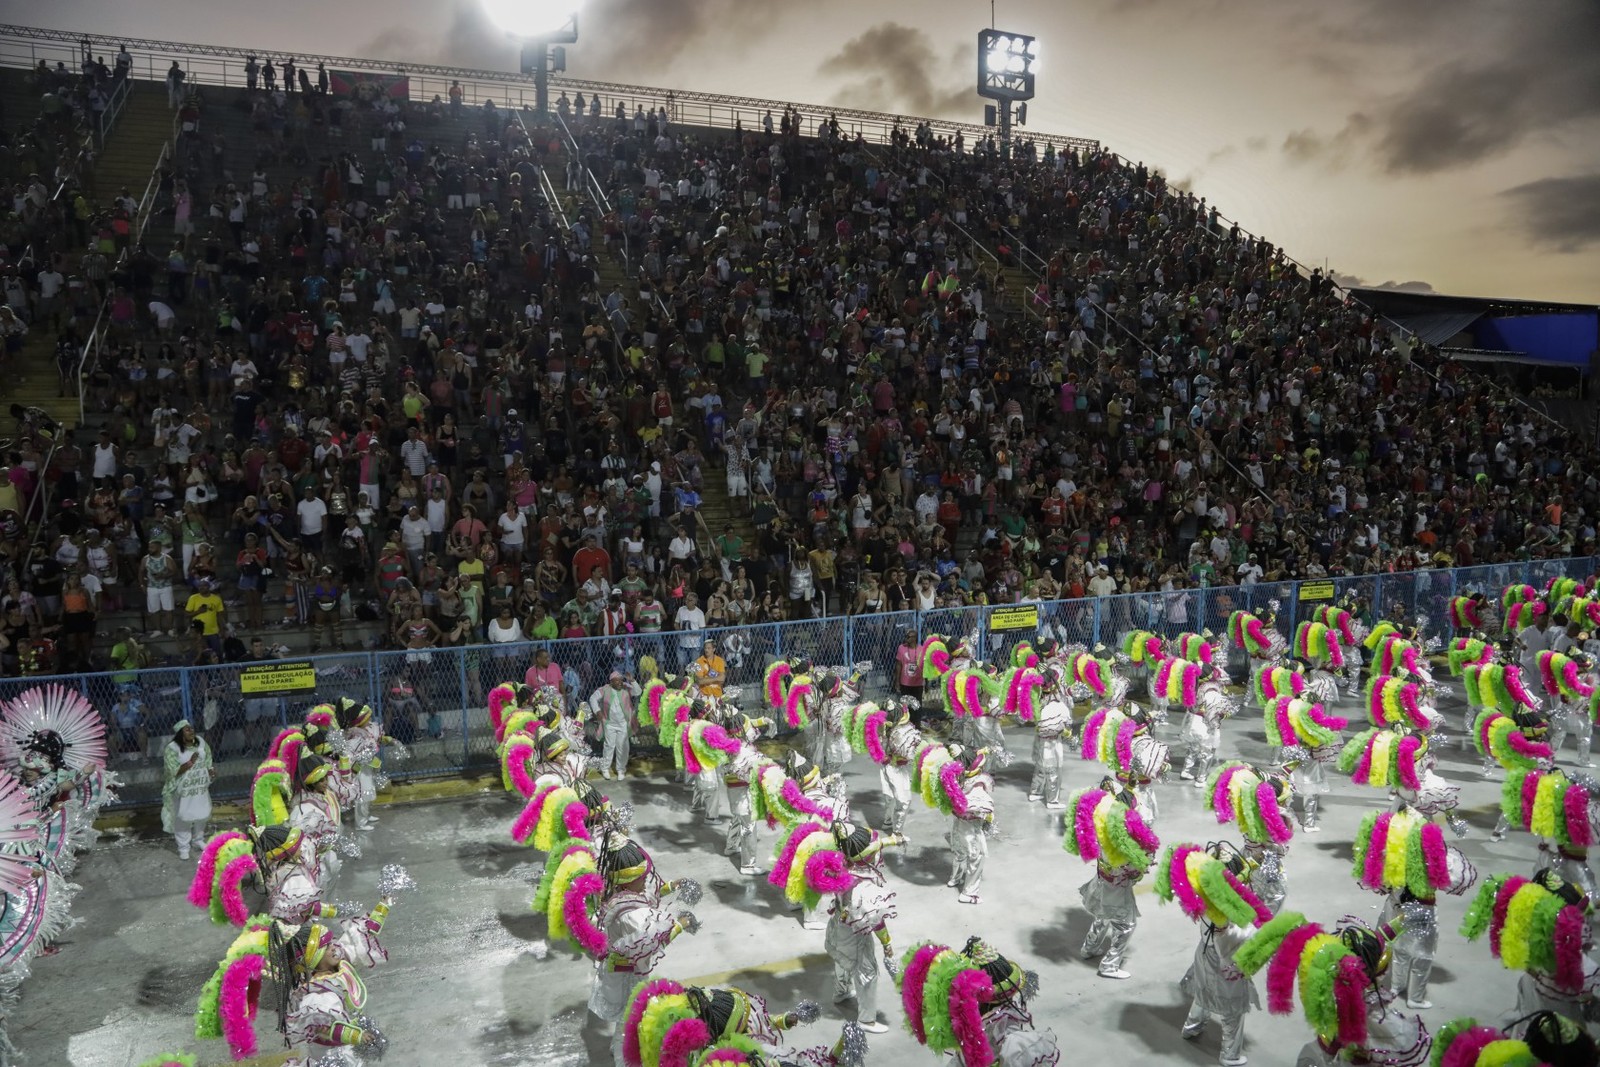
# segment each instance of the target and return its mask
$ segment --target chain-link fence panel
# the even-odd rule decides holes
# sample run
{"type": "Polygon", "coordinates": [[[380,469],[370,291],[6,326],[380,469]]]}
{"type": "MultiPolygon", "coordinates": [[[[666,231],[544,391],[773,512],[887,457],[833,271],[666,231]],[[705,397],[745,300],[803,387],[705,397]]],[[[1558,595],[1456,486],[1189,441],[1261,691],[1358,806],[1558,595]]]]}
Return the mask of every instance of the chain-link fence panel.
{"type": "Polygon", "coordinates": [[[1167,605],[1166,597],[1159,592],[1118,595],[1099,599],[1099,623],[1096,643],[1101,644],[1112,650],[1119,648],[1124,635],[1135,630],[1147,630],[1159,632],[1167,605]]]}
{"type": "MultiPolygon", "coordinates": [[[[909,634],[913,648],[919,643],[916,612],[898,612],[850,617],[846,619],[848,655],[849,660],[856,663],[869,663],[873,665],[862,680],[863,697],[879,700],[896,689],[899,651],[909,634]]],[[[916,680],[920,686],[920,674],[916,680]]]]}
{"type": "Polygon", "coordinates": [[[1051,601],[1039,605],[1039,624],[1037,635],[1039,641],[1054,639],[1065,645],[1076,644],[1091,648],[1095,643],[1098,608],[1095,598],[1051,601]]]}
{"type": "Polygon", "coordinates": [[[469,764],[474,732],[488,733],[487,717],[470,714],[476,705],[464,674],[465,650],[445,648],[422,648],[373,654],[369,678],[374,712],[385,733],[407,747],[408,759],[386,761],[384,772],[393,778],[420,777],[462,770],[469,764]]]}

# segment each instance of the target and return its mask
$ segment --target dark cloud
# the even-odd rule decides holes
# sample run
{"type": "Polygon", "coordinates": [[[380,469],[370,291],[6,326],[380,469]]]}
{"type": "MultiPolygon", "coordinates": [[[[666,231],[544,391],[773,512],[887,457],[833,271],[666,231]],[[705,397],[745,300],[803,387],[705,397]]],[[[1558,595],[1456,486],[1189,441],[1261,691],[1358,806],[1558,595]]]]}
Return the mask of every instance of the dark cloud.
{"type": "Polygon", "coordinates": [[[1355,275],[1332,271],[1329,276],[1334,283],[1344,288],[1357,288],[1380,289],[1416,293],[1436,293],[1433,284],[1420,280],[1400,281],[1387,281],[1376,283],[1355,275]]]}
{"type": "Polygon", "coordinates": [[[976,98],[970,81],[974,72],[958,60],[970,58],[970,49],[964,46],[956,52],[955,61],[937,56],[930,38],[923,30],[893,22],[878,23],[846,43],[818,66],[819,75],[847,80],[833,100],[840,105],[922,116],[937,116],[958,111],[973,112],[976,98]]]}
{"type": "Polygon", "coordinates": [[[1574,253],[1600,243],[1600,172],[1559,178],[1546,178],[1507,189],[1500,194],[1510,201],[1524,231],[1534,244],[1564,253],[1574,253]]]}

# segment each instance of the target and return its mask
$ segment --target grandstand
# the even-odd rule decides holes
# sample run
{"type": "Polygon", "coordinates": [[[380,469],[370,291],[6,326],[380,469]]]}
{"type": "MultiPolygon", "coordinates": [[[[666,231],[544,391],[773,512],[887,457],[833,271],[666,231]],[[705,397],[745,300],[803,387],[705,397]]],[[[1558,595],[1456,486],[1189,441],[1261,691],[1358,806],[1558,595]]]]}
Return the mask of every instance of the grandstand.
{"type": "MultiPolygon", "coordinates": [[[[244,50],[0,27],[6,178],[44,190],[5,239],[8,299],[28,328],[6,366],[10,400],[29,408],[15,433],[4,673],[147,669],[153,728],[215,691],[219,730],[248,732],[249,710],[233,681],[255,636],[290,653],[349,651],[326,665],[358,680],[366,654],[420,658],[501,640],[526,662],[530,639],[570,638],[555,657],[598,670],[616,635],[902,612],[871,631],[887,647],[931,611],[980,620],[987,606],[1023,602],[1111,628],[1113,596],[1186,606],[1188,621],[1222,625],[1232,584],[1284,590],[1295,581],[1387,574],[1411,615],[1445,587],[1395,572],[1583,556],[1593,553],[1591,451],[1196,198],[1090,140],[1036,135],[1003,159],[980,126],[558,78],[556,114],[537,116],[521,76],[343,57],[293,57],[311,92],[268,87],[287,57],[244,50]],[[141,589],[149,542],[170,545],[176,592],[171,619],[141,589]],[[65,297],[45,296],[51,263],[59,266],[65,297]],[[426,511],[433,485],[449,485],[436,520],[426,511]],[[578,561],[610,569],[589,590],[578,561]],[[220,627],[202,581],[226,603],[220,627]],[[614,587],[625,615],[606,615],[614,587]]],[[[472,704],[463,652],[456,704],[472,704]]]]}

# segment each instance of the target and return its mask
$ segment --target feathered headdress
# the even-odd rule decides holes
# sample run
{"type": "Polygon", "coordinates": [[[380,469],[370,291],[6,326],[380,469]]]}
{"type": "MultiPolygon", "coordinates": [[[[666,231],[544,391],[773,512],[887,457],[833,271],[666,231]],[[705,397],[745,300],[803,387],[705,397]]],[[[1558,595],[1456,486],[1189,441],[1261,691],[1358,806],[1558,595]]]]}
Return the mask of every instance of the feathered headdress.
{"type": "Polygon", "coordinates": [[[815,908],[823,895],[845,893],[853,883],[847,860],[831,830],[821,822],[807,821],[795,826],[776,848],[773,868],[768,875],[769,884],[782,889],[788,902],[808,908],[815,908]]]}
{"type": "Polygon", "coordinates": [[[34,882],[38,869],[35,858],[45,836],[35,802],[17,779],[0,772],[0,892],[12,894],[21,892],[34,882]]]}
{"type": "Polygon", "coordinates": [[[1492,759],[1505,769],[1535,769],[1541,761],[1551,759],[1554,753],[1548,743],[1529,737],[1513,717],[1494,709],[1487,709],[1480,712],[1475,719],[1472,734],[1474,745],[1481,756],[1492,759]]]}
{"type": "Polygon", "coordinates": [[[809,675],[794,675],[786,688],[781,710],[785,724],[792,730],[804,729],[810,724],[812,703],[820,698],[816,686],[809,675]]]}
{"type": "Polygon", "coordinates": [[[0,760],[11,770],[24,765],[76,771],[106,768],[107,756],[104,722],[89,701],[78,691],[59,684],[50,684],[27,689],[5,704],[0,714],[0,760]]]}
{"type": "Polygon", "coordinates": [[[1512,583],[1505,587],[1501,596],[1501,605],[1508,613],[1513,605],[1539,599],[1540,594],[1534,586],[1526,584],[1512,583]]]}
{"type": "Polygon", "coordinates": [[[1585,700],[1594,695],[1596,687],[1590,679],[1585,678],[1578,662],[1565,653],[1547,650],[1537,653],[1537,663],[1541,684],[1545,693],[1553,699],[1571,701],[1585,700]]]}
{"type": "Polygon", "coordinates": [[[1454,1020],[1446,1024],[1433,1035],[1428,1067],[1536,1067],[1547,1061],[1532,1050],[1528,1044],[1495,1027],[1479,1025],[1476,1019],[1468,1017],[1454,1020]]]}
{"type": "Polygon", "coordinates": [[[1344,647],[1338,632],[1323,623],[1309,620],[1300,623],[1295,630],[1294,651],[1301,659],[1337,670],[1345,666],[1344,647]]]}
{"type": "Polygon", "coordinates": [[[1013,667],[1002,676],[1001,683],[1003,696],[1002,709],[1005,714],[1012,715],[1025,723],[1034,721],[1038,711],[1038,694],[1045,685],[1045,676],[1038,668],[1031,666],[1013,667]]]}
{"type": "Polygon", "coordinates": [[[1275,699],[1286,697],[1298,697],[1304,693],[1307,684],[1303,674],[1289,667],[1268,663],[1257,668],[1252,679],[1253,693],[1257,703],[1265,706],[1275,699]]]}
{"type": "Polygon", "coordinates": [[[1285,812],[1289,797],[1287,781],[1281,778],[1265,778],[1246,762],[1234,761],[1222,765],[1212,772],[1207,782],[1205,805],[1219,823],[1233,822],[1248,841],[1260,844],[1284,843],[1291,839],[1294,830],[1285,812]]]}
{"type": "Polygon", "coordinates": [[[1428,742],[1419,735],[1403,731],[1374,728],[1366,729],[1346,742],[1338,758],[1337,765],[1341,773],[1349,774],[1355,784],[1385,789],[1399,787],[1414,791],[1420,789],[1428,742]]]}
{"type": "Polygon", "coordinates": [[[947,705],[952,715],[958,718],[979,718],[988,715],[985,699],[1001,695],[1001,684],[999,680],[985,671],[974,667],[946,672],[943,682],[947,705]]]}
{"type": "Polygon", "coordinates": [[[1189,662],[1211,667],[1215,660],[1218,645],[1208,630],[1205,634],[1189,632],[1180,633],[1175,640],[1175,650],[1178,657],[1189,662]]]}
{"type": "Polygon", "coordinates": [[[1145,630],[1133,630],[1123,635],[1118,650],[1134,664],[1143,665],[1159,660],[1163,653],[1162,641],[1158,634],[1145,630]]]}
{"type": "Polygon", "coordinates": [[[1589,903],[1577,887],[1548,874],[1546,883],[1506,874],[1497,874],[1484,880],[1461,925],[1461,935],[1473,942],[1489,931],[1491,952],[1507,969],[1545,976],[1564,992],[1576,993],[1583,988],[1585,977],[1584,941],[1589,903]]]}
{"type": "Polygon", "coordinates": [[[1246,865],[1243,857],[1235,854],[1232,864],[1221,857],[1222,845],[1214,846],[1216,853],[1198,845],[1183,843],[1169,846],[1158,866],[1154,890],[1158,898],[1168,903],[1176,900],[1185,914],[1194,921],[1203,920],[1218,928],[1234,925],[1239,927],[1260,926],[1271,919],[1271,912],[1240,877],[1246,865]]]}
{"type": "Polygon", "coordinates": [[[950,670],[952,657],[945,636],[932,634],[925,639],[921,652],[924,682],[937,682],[950,670]]]}
{"type": "Polygon", "coordinates": [[[1169,656],[1159,661],[1154,681],[1154,691],[1169,701],[1178,703],[1185,708],[1193,708],[1199,703],[1199,688],[1209,669],[1202,664],[1169,656]]]}
{"type": "Polygon", "coordinates": [[[1038,669],[1041,665],[1040,657],[1028,640],[1020,640],[1013,648],[1009,660],[1011,669],[1029,668],[1038,669]]]}
{"type": "Polygon", "coordinates": [[[663,979],[648,979],[636,985],[630,997],[623,1025],[622,1061],[625,1067],[687,1067],[691,1055],[710,1044],[713,1037],[707,1024],[700,1019],[689,999],[686,987],[674,981],[663,979]]]}
{"type": "Polygon", "coordinates": [[[1370,679],[1367,689],[1367,702],[1370,722],[1376,727],[1405,726],[1418,731],[1428,731],[1438,724],[1439,714],[1433,708],[1425,690],[1417,683],[1386,675],[1378,675],[1370,679]]]}
{"type": "Polygon", "coordinates": [[[699,774],[706,770],[720,767],[740,752],[742,742],[731,736],[722,725],[705,719],[696,719],[689,722],[680,733],[680,744],[682,748],[685,769],[691,774],[699,774]]]}
{"type": "Polygon", "coordinates": [[[1354,840],[1353,875],[1361,886],[1373,891],[1385,893],[1406,890],[1419,900],[1430,901],[1438,892],[1463,893],[1476,879],[1476,872],[1458,851],[1447,845],[1441,827],[1407,808],[1396,812],[1370,812],[1363,818],[1354,840]]]}
{"type": "Polygon", "coordinates": [[[592,837],[586,824],[590,811],[572,787],[547,785],[535,790],[513,825],[510,835],[519,843],[528,845],[547,853],[559,850],[570,840],[588,841],[592,837]]]}
{"type": "Polygon", "coordinates": [[[875,764],[885,765],[889,762],[888,741],[892,726],[888,712],[875,702],[867,701],[850,706],[843,714],[843,732],[853,752],[869,756],[875,764]]]}
{"type": "Polygon", "coordinates": [[[1549,611],[1547,604],[1539,600],[1532,601],[1518,601],[1509,605],[1506,610],[1505,631],[1514,634],[1523,629],[1534,624],[1537,619],[1546,615],[1549,611]]]}
{"type": "Polygon", "coordinates": [[[1283,912],[1261,927],[1234,955],[1234,964],[1249,977],[1267,968],[1267,1003],[1269,1012],[1282,1015],[1292,1013],[1296,982],[1305,1019],[1322,1040],[1360,1049],[1369,1042],[1366,993],[1382,967],[1383,944],[1375,935],[1359,927],[1330,933],[1297,912],[1283,912]]]}
{"type": "Polygon", "coordinates": [[[1236,610],[1230,614],[1227,626],[1229,637],[1235,647],[1245,650],[1251,657],[1260,658],[1268,656],[1273,651],[1273,644],[1265,625],[1259,617],[1249,611],[1236,610]]]}
{"type": "Polygon", "coordinates": [[[1134,807],[1113,794],[1100,789],[1084,789],[1073,793],[1068,802],[1070,817],[1067,821],[1063,845],[1066,851],[1088,862],[1097,862],[1109,868],[1130,867],[1143,874],[1155,860],[1159,849],[1159,840],[1134,807]]]}
{"type": "Polygon", "coordinates": [[[584,840],[570,840],[551,855],[541,874],[530,909],[545,916],[547,935],[552,942],[571,940],[593,958],[603,958],[608,947],[605,931],[598,925],[598,912],[607,886],[599,868],[599,858],[592,843],[584,840]]]}
{"type": "Polygon", "coordinates": [[[1327,712],[1321,704],[1290,696],[1281,696],[1264,703],[1265,728],[1268,744],[1278,746],[1300,745],[1312,750],[1340,743],[1339,732],[1348,726],[1348,720],[1327,712]]]}
{"type": "Polygon", "coordinates": [[[517,708],[516,689],[510,682],[503,682],[493,687],[488,693],[486,699],[487,707],[497,744],[503,740],[506,722],[511,712],[517,708]]]}
{"type": "Polygon", "coordinates": [[[1339,636],[1342,647],[1353,648],[1357,643],[1357,622],[1351,612],[1345,608],[1336,604],[1322,604],[1312,609],[1311,618],[1335,631],[1339,636]]]}
{"type": "Polygon", "coordinates": [[[1595,837],[1591,808],[1597,798],[1589,785],[1572,781],[1560,770],[1547,771],[1519,767],[1508,770],[1502,789],[1501,809],[1507,821],[1539,837],[1551,840],[1563,854],[1581,853],[1594,845],[1595,837]]]}
{"type": "Polygon", "coordinates": [[[1535,710],[1540,702],[1527,687],[1520,664],[1491,662],[1480,666],[1467,666],[1464,670],[1464,687],[1469,706],[1475,708],[1492,708],[1509,713],[1519,706],[1535,710]]]}
{"type": "Polygon", "coordinates": [[[1472,596],[1454,596],[1448,602],[1448,613],[1452,627],[1458,631],[1483,630],[1486,626],[1485,602],[1472,596]]]}
{"type": "Polygon", "coordinates": [[[1546,584],[1545,599],[1552,604],[1556,604],[1573,597],[1583,597],[1587,591],[1585,587],[1579,580],[1563,576],[1558,576],[1550,579],[1546,584]]]}
{"type": "Polygon", "coordinates": [[[1099,708],[1086,719],[1081,734],[1080,754],[1083,759],[1098,761],[1121,777],[1148,779],[1156,777],[1166,762],[1167,746],[1151,738],[1145,724],[1115,708],[1099,708]]]}
{"type": "Polygon", "coordinates": [[[777,763],[763,759],[750,776],[748,788],[752,803],[752,816],[764,819],[770,828],[782,827],[791,828],[808,819],[830,820],[834,814],[831,810],[813,801],[805,795],[799,783],[789,776],[777,763]]]}
{"type": "Polygon", "coordinates": [[[1072,682],[1086,686],[1096,697],[1105,698],[1109,691],[1111,670],[1108,665],[1087,650],[1069,654],[1067,664],[1072,682]]]}
{"type": "Polygon", "coordinates": [[[997,1062],[996,1053],[984,1028],[982,1015],[991,1005],[1019,997],[1026,999],[1037,988],[1037,976],[1023,970],[974,936],[960,952],[939,944],[925,941],[904,953],[899,982],[907,1029],[919,1043],[937,1053],[959,1052],[963,1064],[987,1067],[997,1062]]]}
{"type": "Polygon", "coordinates": [[[243,898],[244,879],[261,873],[254,844],[247,834],[237,831],[224,831],[213,836],[203,849],[188,895],[189,902],[196,907],[208,909],[211,921],[219,925],[244,926],[249,917],[249,910],[243,898]]]}
{"type": "Polygon", "coordinates": [[[1494,660],[1496,650],[1492,644],[1478,637],[1469,636],[1453,638],[1447,650],[1447,663],[1452,676],[1461,677],[1469,667],[1486,665],[1494,660]]]}
{"type": "Polygon", "coordinates": [[[1425,653],[1416,643],[1397,633],[1391,633],[1385,637],[1374,654],[1373,667],[1374,674],[1389,675],[1407,674],[1417,678],[1427,678],[1431,673],[1425,660],[1425,653]]]}
{"type": "Polygon", "coordinates": [[[273,922],[269,917],[258,915],[243,923],[244,929],[235,939],[201,992],[195,1019],[195,1036],[202,1039],[226,1038],[233,1059],[242,1060],[255,1056],[259,1052],[255,1024],[262,982],[268,975],[269,931],[273,922]]]}

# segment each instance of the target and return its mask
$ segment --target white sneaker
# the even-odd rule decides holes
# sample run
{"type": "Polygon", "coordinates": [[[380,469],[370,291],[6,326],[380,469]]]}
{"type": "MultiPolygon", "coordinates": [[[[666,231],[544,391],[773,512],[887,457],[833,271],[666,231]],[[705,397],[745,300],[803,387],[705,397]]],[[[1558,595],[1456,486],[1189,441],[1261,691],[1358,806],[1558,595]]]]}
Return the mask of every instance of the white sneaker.
{"type": "Polygon", "coordinates": [[[1194,780],[1194,775],[1189,769],[1184,769],[1180,773],[1179,777],[1183,780],[1194,780]]]}
{"type": "Polygon", "coordinates": [[[1057,801],[1047,802],[1045,806],[1047,810],[1057,811],[1065,809],[1066,805],[1062,802],[1057,801]]]}
{"type": "Polygon", "coordinates": [[[874,1019],[869,1021],[859,1021],[858,1024],[861,1030],[867,1033],[874,1034],[888,1033],[889,1027],[887,1023],[881,1019],[874,1019]]]}
{"type": "Polygon", "coordinates": [[[1413,1001],[1408,998],[1405,1003],[1407,1008],[1414,1010],[1426,1010],[1430,1009],[1434,1006],[1431,1001],[1424,1000],[1420,1001],[1413,1001]]]}
{"type": "Polygon", "coordinates": [[[1195,778],[1193,781],[1193,788],[1198,789],[1204,789],[1206,784],[1204,780],[1200,778],[1195,778]]]}
{"type": "Polygon", "coordinates": [[[1103,968],[1096,973],[1098,977],[1115,980],[1125,980],[1132,977],[1130,973],[1124,970],[1120,968],[1105,969],[1103,968]]]}
{"type": "Polygon", "coordinates": [[[1029,794],[1026,799],[1030,802],[1037,802],[1042,800],[1043,798],[1041,794],[1029,794]]]}
{"type": "Polygon", "coordinates": [[[946,887],[953,888],[957,887],[959,883],[957,877],[953,876],[946,882],[946,887]]]}
{"type": "Polygon", "coordinates": [[[1320,833],[1322,829],[1319,824],[1312,823],[1314,824],[1309,824],[1304,827],[1304,831],[1307,833],[1320,833]]]}
{"type": "Polygon", "coordinates": [[[979,894],[963,894],[957,898],[959,903],[976,905],[982,902],[979,894]]]}
{"type": "Polygon", "coordinates": [[[600,773],[602,778],[609,781],[612,777],[612,772],[608,769],[602,769],[600,773]]]}
{"type": "Polygon", "coordinates": [[[1219,1060],[1223,1067],[1242,1067],[1249,1062],[1246,1056],[1241,1055],[1236,1058],[1223,1058],[1219,1060]]]}
{"type": "Polygon", "coordinates": [[[180,850],[178,853],[178,857],[182,860],[189,860],[191,856],[190,852],[186,850],[180,850]]]}

